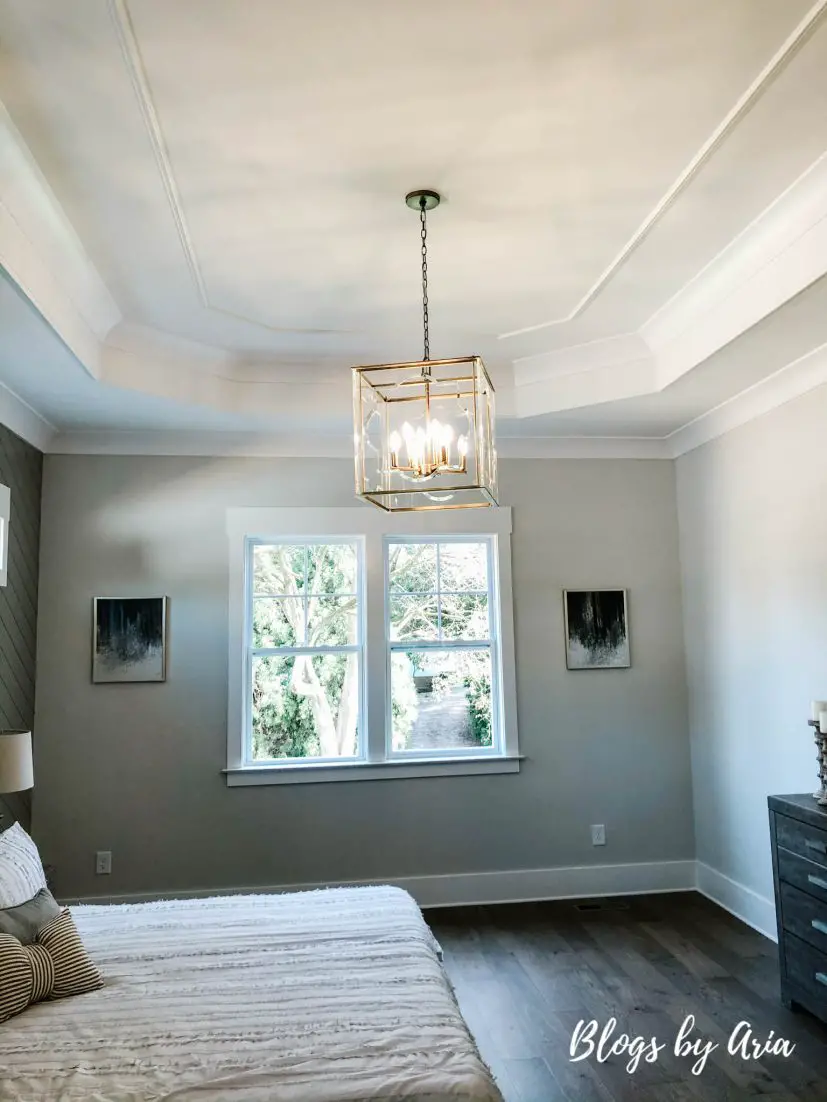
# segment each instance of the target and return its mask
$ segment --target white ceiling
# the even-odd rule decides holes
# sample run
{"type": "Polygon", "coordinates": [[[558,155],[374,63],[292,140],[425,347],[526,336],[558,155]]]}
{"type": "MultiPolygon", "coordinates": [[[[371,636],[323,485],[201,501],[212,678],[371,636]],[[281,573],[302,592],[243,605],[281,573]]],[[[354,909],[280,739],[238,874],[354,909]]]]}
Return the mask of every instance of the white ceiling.
{"type": "Polygon", "coordinates": [[[667,438],[827,343],[827,21],[825,0],[557,0],[422,0],[414,7],[391,0],[284,0],[0,0],[0,261],[11,282],[0,283],[0,381],[62,434],[92,430],[346,434],[350,364],[420,357],[418,218],[402,203],[406,190],[424,186],[440,190],[445,201],[430,219],[432,353],[484,355],[496,381],[503,436],[667,438]]]}

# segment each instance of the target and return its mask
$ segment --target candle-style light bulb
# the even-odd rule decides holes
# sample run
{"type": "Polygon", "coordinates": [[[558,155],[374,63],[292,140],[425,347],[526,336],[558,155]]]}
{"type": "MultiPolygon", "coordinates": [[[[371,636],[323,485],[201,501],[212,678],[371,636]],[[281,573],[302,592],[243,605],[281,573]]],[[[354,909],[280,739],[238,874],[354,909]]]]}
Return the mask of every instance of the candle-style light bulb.
{"type": "Polygon", "coordinates": [[[468,452],[468,438],[464,435],[459,435],[457,442],[457,447],[459,455],[459,466],[462,472],[466,472],[466,459],[468,452]]]}
{"type": "Polygon", "coordinates": [[[437,419],[433,419],[428,426],[429,446],[429,450],[428,463],[429,473],[435,469],[441,464],[442,460],[440,448],[443,428],[442,423],[437,419]]]}
{"type": "Polygon", "coordinates": [[[417,428],[414,438],[415,459],[412,465],[416,467],[419,474],[424,474],[426,460],[427,444],[427,436],[425,431],[421,426],[417,428]]]}
{"type": "Polygon", "coordinates": [[[398,467],[398,455],[402,440],[400,434],[394,430],[389,434],[390,465],[392,469],[398,467]]]}

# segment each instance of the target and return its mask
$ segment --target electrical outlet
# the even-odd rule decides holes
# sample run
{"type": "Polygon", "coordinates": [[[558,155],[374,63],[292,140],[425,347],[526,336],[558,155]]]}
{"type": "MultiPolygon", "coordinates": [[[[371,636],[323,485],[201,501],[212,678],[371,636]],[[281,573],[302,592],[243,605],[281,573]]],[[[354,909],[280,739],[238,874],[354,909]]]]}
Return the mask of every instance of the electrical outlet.
{"type": "Polygon", "coordinates": [[[591,826],[591,840],[593,846],[601,846],[606,844],[605,824],[595,824],[591,826]]]}
{"type": "Polygon", "coordinates": [[[111,874],[112,868],[112,855],[111,851],[97,851],[96,856],[95,871],[97,875],[107,875],[111,874]]]}

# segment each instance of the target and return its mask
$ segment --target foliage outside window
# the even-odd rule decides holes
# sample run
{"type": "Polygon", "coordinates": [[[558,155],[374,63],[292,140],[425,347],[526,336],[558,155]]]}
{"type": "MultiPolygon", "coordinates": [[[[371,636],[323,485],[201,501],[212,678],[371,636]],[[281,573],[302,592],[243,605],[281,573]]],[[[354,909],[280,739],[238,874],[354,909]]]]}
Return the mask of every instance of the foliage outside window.
{"type": "Polygon", "coordinates": [[[281,759],[352,759],[360,756],[360,712],[363,647],[360,546],[355,542],[251,544],[249,570],[251,579],[250,654],[251,718],[250,757],[253,762],[281,759]]]}
{"type": "Polygon", "coordinates": [[[386,542],[388,632],[392,752],[439,756],[491,749],[495,743],[494,624],[491,541],[459,538],[438,540],[391,539],[386,542]]]}

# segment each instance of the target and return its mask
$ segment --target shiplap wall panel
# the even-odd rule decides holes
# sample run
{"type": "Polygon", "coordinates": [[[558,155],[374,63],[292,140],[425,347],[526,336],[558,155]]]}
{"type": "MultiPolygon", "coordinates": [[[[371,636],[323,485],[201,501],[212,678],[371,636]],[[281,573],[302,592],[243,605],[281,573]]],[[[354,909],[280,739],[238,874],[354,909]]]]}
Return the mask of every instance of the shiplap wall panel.
{"type": "MultiPolygon", "coordinates": [[[[38,571],[43,455],[0,424],[0,482],[11,488],[11,518],[9,526],[8,572],[7,585],[0,588],[0,729],[31,728],[34,715],[38,571]]],[[[8,814],[14,810],[11,799],[8,806],[0,809],[8,814]]]]}

